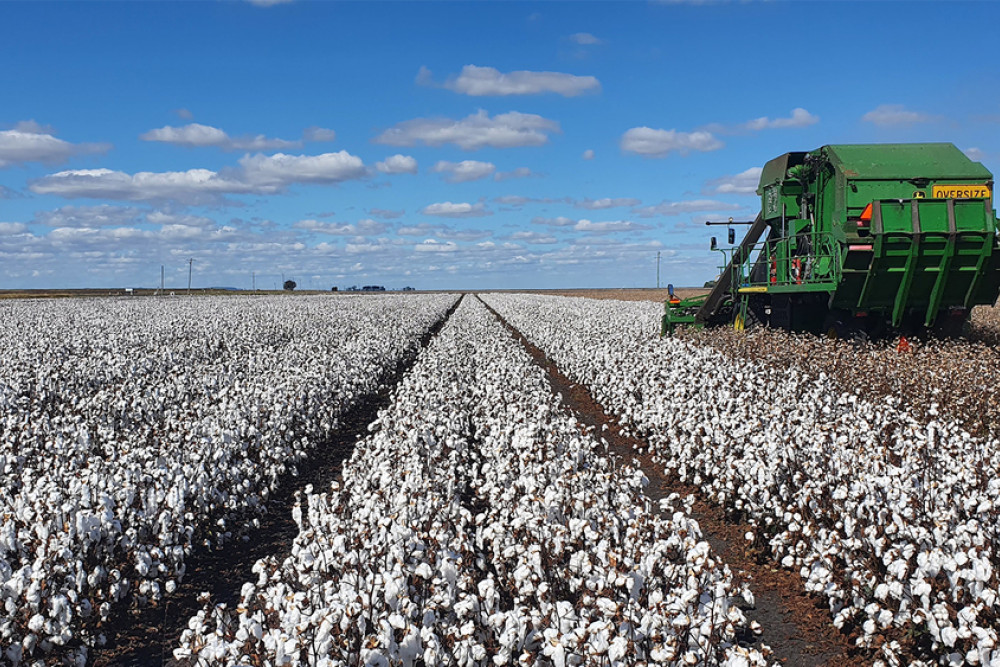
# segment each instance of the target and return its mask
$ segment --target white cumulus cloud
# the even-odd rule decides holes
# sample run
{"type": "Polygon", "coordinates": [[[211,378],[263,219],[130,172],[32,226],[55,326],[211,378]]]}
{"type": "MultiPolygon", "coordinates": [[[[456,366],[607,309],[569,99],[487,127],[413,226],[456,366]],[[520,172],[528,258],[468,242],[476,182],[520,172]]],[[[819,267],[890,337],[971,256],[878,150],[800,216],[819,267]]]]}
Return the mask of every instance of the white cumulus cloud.
{"type": "Polygon", "coordinates": [[[317,221],[312,219],[297,221],[293,226],[301,230],[337,236],[369,236],[383,233],[389,227],[385,224],[371,219],[364,219],[355,224],[317,221]]]}
{"type": "Polygon", "coordinates": [[[733,125],[729,125],[714,123],[703,126],[702,131],[724,134],[737,134],[760,131],[768,129],[778,129],[806,127],[819,122],[819,117],[809,112],[803,108],[799,107],[792,110],[788,117],[780,118],[772,118],[764,116],[733,125]]]}
{"type": "Polygon", "coordinates": [[[740,205],[712,200],[688,200],[690,201],[670,202],[663,201],[659,204],[638,208],[633,211],[636,215],[645,218],[657,216],[674,216],[689,213],[713,211],[725,211],[741,209],[740,205]]]}
{"type": "Polygon", "coordinates": [[[794,108],[788,118],[776,118],[772,119],[765,116],[748,121],[742,126],[748,130],[755,131],[764,129],[805,127],[817,123],[820,119],[803,108],[794,108]]]}
{"type": "Polygon", "coordinates": [[[714,194],[755,194],[762,171],[762,167],[752,167],[734,175],[729,175],[708,181],[704,192],[714,194]]]}
{"type": "Polygon", "coordinates": [[[14,222],[0,222],[0,236],[11,236],[26,233],[27,231],[27,227],[24,223],[14,222]]]}
{"type": "Polygon", "coordinates": [[[33,222],[50,227],[86,227],[91,228],[117,226],[126,226],[133,223],[139,218],[141,213],[139,209],[132,207],[115,206],[106,204],[95,206],[66,206],[53,210],[36,212],[33,222]]]}
{"type": "Polygon", "coordinates": [[[531,220],[531,223],[541,225],[552,227],[569,227],[574,226],[577,222],[576,220],[563,216],[558,216],[552,218],[536,217],[531,220]]]}
{"type": "Polygon", "coordinates": [[[364,177],[367,172],[361,159],[345,151],[315,155],[290,155],[279,153],[269,156],[262,155],[246,156],[239,161],[242,168],[242,176],[246,181],[255,185],[267,187],[283,187],[293,183],[335,183],[364,177]]]}
{"type": "Polygon", "coordinates": [[[532,231],[521,231],[511,234],[509,238],[515,241],[519,241],[534,245],[543,245],[554,244],[558,242],[557,238],[551,235],[532,231]]]}
{"type": "Polygon", "coordinates": [[[415,174],[418,170],[418,164],[416,159],[410,156],[399,154],[388,156],[385,160],[376,163],[375,167],[380,173],[391,174],[404,173],[415,174]]]}
{"type": "Polygon", "coordinates": [[[707,152],[722,148],[724,144],[711,133],[706,131],[682,132],[672,130],[655,129],[643,126],[629,129],[623,134],[620,144],[622,150],[650,157],[663,157],[674,151],[683,154],[693,151],[707,152]]]}
{"type": "Polygon", "coordinates": [[[418,244],[414,245],[413,249],[417,252],[425,252],[444,253],[455,252],[459,250],[459,245],[451,241],[442,243],[433,239],[428,239],[418,244]]]}
{"type": "Polygon", "coordinates": [[[465,160],[460,162],[440,161],[433,167],[432,172],[445,174],[445,180],[453,183],[474,181],[483,179],[488,177],[495,172],[496,167],[493,163],[470,160],[465,160]]]}
{"type": "Polygon", "coordinates": [[[241,137],[231,137],[224,131],[218,128],[197,123],[191,123],[182,127],[168,126],[148,131],[139,136],[141,140],[159,142],[188,147],[215,147],[225,150],[248,150],[257,151],[278,150],[302,146],[302,141],[291,141],[258,135],[241,137]]]}
{"type": "Polygon", "coordinates": [[[385,219],[395,219],[403,216],[405,212],[404,210],[394,210],[378,208],[372,208],[368,210],[369,215],[385,219]]]}
{"type": "Polygon", "coordinates": [[[628,207],[640,205],[640,200],[633,198],[606,198],[596,199],[584,198],[583,200],[574,202],[574,207],[590,210],[600,210],[619,207],[628,207]]]}
{"type": "Polygon", "coordinates": [[[976,147],[971,147],[962,150],[971,160],[978,161],[983,161],[987,156],[986,152],[976,147]]]}
{"type": "Polygon", "coordinates": [[[497,172],[494,176],[495,181],[500,182],[514,179],[529,178],[537,175],[527,167],[519,167],[510,171],[502,172],[497,172]]]}
{"type": "Polygon", "coordinates": [[[55,137],[52,129],[30,120],[19,122],[13,130],[0,131],[0,168],[28,162],[39,162],[49,164],[62,162],[73,156],[81,154],[106,152],[112,147],[108,143],[87,143],[75,144],[55,137]]]}
{"type": "Polygon", "coordinates": [[[486,210],[482,203],[471,204],[469,203],[454,203],[450,202],[435,203],[424,207],[420,212],[425,215],[457,218],[480,217],[492,215],[490,211],[486,210]]]}
{"type": "Polygon", "coordinates": [[[595,156],[595,153],[593,149],[586,149],[582,154],[582,159],[587,160],[593,160],[595,156]]]}
{"type": "MultiPolygon", "coordinates": [[[[600,90],[600,83],[594,76],[581,76],[558,72],[542,71],[515,71],[504,74],[495,68],[466,65],[457,76],[450,77],[442,86],[447,89],[470,96],[508,96],[553,93],[568,97],[572,97],[600,90]]],[[[430,71],[423,67],[418,77],[418,82],[430,84],[430,71]]]]}
{"type": "Polygon", "coordinates": [[[560,132],[559,123],[534,114],[527,114],[514,111],[492,117],[483,109],[476,113],[459,120],[443,118],[419,118],[399,123],[381,133],[374,141],[381,144],[407,146],[422,144],[433,146],[453,144],[467,150],[474,150],[486,147],[501,148],[528,146],[539,146],[547,143],[550,132],[560,132]]]}
{"type": "Polygon", "coordinates": [[[624,220],[615,221],[595,222],[585,219],[581,219],[572,227],[576,231],[595,233],[602,233],[623,232],[650,229],[645,225],[641,225],[632,221],[624,220]]]}
{"type": "Polygon", "coordinates": [[[296,183],[332,184],[368,175],[361,159],[343,151],[312,156],[277,154],[269,156],[259,154],[242,158],[238,168],[231,168],[218,172],[206,169],[193,169],[181,172],[139,172],[133,175],[107,169],[69,170],[51,174],[33,182],[29,189],[38,194],[50,194],[70,198],[77,197],[110,199],[127,201],[172,200],[187,204],[217,202],[223,195],[244,194],[275,194],[296,183]]]}
{"type": "Polygon", "coordinates": [[[69,198],[80,197],[135,201],[159,199],[176,199],[191,203],[213,199],[226,194],[243,194],[277,189],[258,188],[236,178],[228,178],[208,169],[194,169],[182,172],[138,172],[134,175],[107,169],[87,169],[57,172],[37,180],[31,184],[30,189],[37,194],[50,194],[69,198]]]}
{"type": "Polygon", "coordinates": [[[872,123],[879,126],[889,126],[906,125],[932,121],[934,117],[924,113],[906,109],[903,105],[897,104],[883,104],[868,112],[861,117],[863,121],[872,123]]]}

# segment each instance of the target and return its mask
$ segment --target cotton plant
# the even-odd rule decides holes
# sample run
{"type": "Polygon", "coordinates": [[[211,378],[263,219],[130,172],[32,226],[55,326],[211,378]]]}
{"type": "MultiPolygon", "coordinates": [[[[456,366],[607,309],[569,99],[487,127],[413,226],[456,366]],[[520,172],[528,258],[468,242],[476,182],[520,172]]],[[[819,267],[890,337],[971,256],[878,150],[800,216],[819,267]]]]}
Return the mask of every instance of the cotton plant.
{"type": "Polygon", "coordinates": [[[930,409],[920,420],[910,413],[902,396],[872,402],[842,390],[835,379],[798,368],[744,363],[721,356],[716,350],[656,336],[661,306],[528,295],[489,295],[485,299],[547,354],[571,378],[588,386],[597,399],[627,427],[647,440],[657,462],[754,527],[749,539],[783,566],[800,572],[807,590],[827,599],[834,626],[856,634],[857,645],[869,650],[873,664],[1000,665],[997,638],[1000,589],[997,510],[1000,497],[1000,454],[996,440],[977,438],[930,409]]]}
{"type": "Polygon", "coordinates": [[[764,665],[767,648],[741,646],[737,638],[754,634],[741,608],[752,596],[710,549],[683,499],[669,498],[664,514],[644,496],[645,476],[631,465],[610,458],[606,444],[589,434],[561,404],[540,368],[477,300],[467,298],[403,380],[344,468],[341,479],[324,489],[305,489],[292,512],[300,530],[287,559],[265,558],[255,565],[256,580],[245,583],[236,607],[207,604],[190,622],[173,657],[185,664],[365,665],[562,665],[691,664],[764,665]]]}
{"type": "Polygon", "coordinates": [[[18,301],[0,303],[0,607],[0,664],[34,664],[57,652],[67,662],[86,662],[87,648],[106,640],[99,627],[129,606],[158,602],[175,590],[185,573],[187,558],[195,544],[222,544],[256,524],[279,480],[293,474],[315,445],[334,433],[341,417],[364,395],[374,393],[402,357],[416,353],[421,336],[445,313],[456,297],[408,295],[404,297],[232,297],[18,301]]]}

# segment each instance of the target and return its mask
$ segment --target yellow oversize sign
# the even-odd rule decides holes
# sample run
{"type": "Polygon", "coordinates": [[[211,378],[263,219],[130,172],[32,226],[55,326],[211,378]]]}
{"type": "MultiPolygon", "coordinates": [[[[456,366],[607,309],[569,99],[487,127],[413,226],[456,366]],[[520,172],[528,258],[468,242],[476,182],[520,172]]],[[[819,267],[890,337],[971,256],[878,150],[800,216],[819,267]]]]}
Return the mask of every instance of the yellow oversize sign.
{"type": "Polygon", "coordinates": [[[933,185],[933,198],[958,199],[976,199],[980,198],[985,199],[991,197],[991,191],[989,187],[985,185],[933,185]]]}

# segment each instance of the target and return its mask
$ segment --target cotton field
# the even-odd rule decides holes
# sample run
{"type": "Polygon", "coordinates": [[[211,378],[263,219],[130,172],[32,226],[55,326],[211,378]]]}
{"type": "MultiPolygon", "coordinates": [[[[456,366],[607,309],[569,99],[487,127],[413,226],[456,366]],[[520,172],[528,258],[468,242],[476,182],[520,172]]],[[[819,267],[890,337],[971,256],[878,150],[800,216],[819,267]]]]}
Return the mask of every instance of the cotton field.
{"type": "Polygon", "coordinates": [[[709,331],[668,340],[657,337],[662,304],[505,293],[473,296],[415,294],[99,299],[0,302],[0,602],[0,665],[87,665],[114,647],[129,610],[169,605],[204,548],[227,551],[240,539],[252,539],[265,512],[290,512],[298,532],[232,583],[232,604],[201,600],[161,652],[169,665],[250,665],[722,665],[746,667],[780,663],[785,646],[767,646],[780,611],[762,615],[753,573],[733,566],[695,514],[698,499],[722,509],[763,567],[793,571],[844,645],[843,661],[871,665],[998,665],[1000,458],[992,430],[973,418],[976,391],[961,379],[993,355],[987,321],[979,315],[980,342],[933,349],[934,358],[955,360],[946,368],[933,367],[919,351],[893,365],[893,350],[828,348],[806,337],[709,331]],[[376,393],[388,398],[336,475],[312,486],[295,479],[376,393]],[[607,424],[593,428],[549,382],[553,366],[589,393],[624,431],[640,438],[635,458],[613,456],[607,424]],[[653,503],[646,492],[652,475],[695,489],[653,503]],[[544,352],[534,359],[487,306],[544,352]],[[278,489],[298,489],[291,508],[270,503],[278,489]],[[926,389],[937,378],[948,392],[926,389]]]}
{"type": "Polygon", "coordinates": [[[680,503],[663,517],[642,495],[643,475],[634,468],[610,462],[601,443],[561,407],[540,369],[482,305],[468,297],[398,389],[391,407],[372,425],[373,435],[358,444],[341,482],[326,490],[307,489],[294,511],[300,529],[291,558],[258,562],[256,581],[246,582],[237,608],[209,607],[192,620],[174,657],[202,664],[413,665],[552,664],[684,664],[765,665],[761,652],[737,647],[736,634],[752,631],[740,607],[753,593],[735,584],[728,568],[715,557],[680,503]]]}
{"type": "Polygon", "coordinates": [[[395,362],[418,347],[419,339],[456,299],[452,295],[370,299],[270,298],[20,301],[0,304],[0,465],[5,473],[0,493],[0,581],[2,657],[10,665],[43,657],[57,649],[67,662],[85,663],[88,646],[104,643],[102,625],[119,606],[155,601],[171,593],[185,573],[185,557],[196,542],[226,540],[234,527],[252,526],[279,478],[338,426],[338,417],[363,394],[372,392],[395,362]]]}
{"type": "Polygon", "coordinates": [[[648,441],[660,464],[756,528],[750,537],[783,567],[800,570],[806,589],[826,598],[834,626],[855,634],[858,646],[870,649],[878,662],[890,664],[1000,665],[997,647],[998,582],[998,509],[1000,505],[1000,458],[996,440],[975,438],[930,406],[925,420],[916,420],[903,401],[892,397],[870,402],[843,391],[833,379],[795,366],[734,361],[711,348],[651,337],[662,309],[656,304],[633,304],[519,295],[489,295],[488,302],[550,356],[568,375],[590,387],[596,398],[648,441]]]}

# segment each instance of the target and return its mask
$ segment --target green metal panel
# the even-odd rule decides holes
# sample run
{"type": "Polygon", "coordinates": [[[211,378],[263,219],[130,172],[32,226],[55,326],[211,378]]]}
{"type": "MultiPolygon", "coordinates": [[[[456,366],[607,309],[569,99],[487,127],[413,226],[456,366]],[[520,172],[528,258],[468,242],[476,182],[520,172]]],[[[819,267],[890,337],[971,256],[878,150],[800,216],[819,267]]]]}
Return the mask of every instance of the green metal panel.
{"type": "Polygon", "coordinates": [[[882,180],[905,180],[921,178],[936,180],[988,180],[992,178],[991,173],[980,163],[974,162],[952,144],[948,143],[828,145],[822,149],[835,169],[851,179],[882,180]]]}
{"type": "Polygon", "coordinates": [[[915,199],[876,202],[872,221],[873,251],[863,286],[854,303],[852,291],[845,284],[834,297],[836,304],[858,310],[885,312],[893,325],[899,325],[908,311],[917,311],[926,326],[934,324],[941,308],[969,308],[980,303],[992,303],[996,298],[995,290],[986,302],[976,299],[980,293],[977,286],[996,251],[995,222],[992,212],[982,200],[954,200],[915,199]]]}
{"type": "MultiPolygon", "coordinates": [[[[942,312],[995,302],[1000,291],[1000,245],[992,199],[993,176],[982,164],[975,162],[950,143],[829,145],[810,152],[789,152],[770,161],[763,168],[757,192],[761,197],[760,229],[731,253],[711,302],[720,304],[720,289],[745,308],[750,294],[770,304],[827,304],[829,308],[883,317],[894,325],[917,320],[930,327],[942,312]],[[875,212],[870,223],[859,218],[869,204],[875,212]],[[828,293],[827,300],[814,295],[828,293]]],[[[664,322],[665,329],[687,320],[687,312],[668,312],[664,322]]]]}

